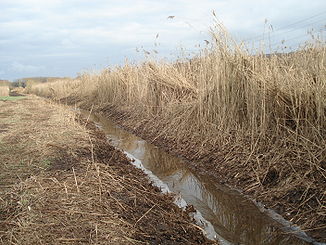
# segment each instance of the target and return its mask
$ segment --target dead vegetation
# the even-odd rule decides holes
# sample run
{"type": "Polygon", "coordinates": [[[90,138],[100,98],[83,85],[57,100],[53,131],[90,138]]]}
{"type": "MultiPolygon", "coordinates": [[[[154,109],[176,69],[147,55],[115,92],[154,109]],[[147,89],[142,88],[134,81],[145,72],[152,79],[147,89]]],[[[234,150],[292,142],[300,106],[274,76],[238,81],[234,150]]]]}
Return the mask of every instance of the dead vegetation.
{"type": "Polygon", "coordinates": [[[263,202],[320,239],[326,240],[325,228],[326,202],[325,192],[326,186],[325,164],[326,160],[326,91],[325,80],[326,76],[325,61],[326,48],[324,40],[313,40],[295,52],[284,54],[274,54],[254,53],[233,41],[218,24],[212,33],[213,45],[194,58],[173,63],[157,62],[147,62],[137,65],[126,64],[121,67],[106,69],[99,74],[85,74],[73,82],[60,81],[31,87],[28,92],[51,98],[55,100],[103,112],[118,117],[123,114],[125,121],[119,121],[129,128],[171,151],[195,162],[200,169],[215,173],[221,180],[241,189],[246,193],[263,202]]]}
{"type": "Polygon", "coordinates": [[[105,136],[92,125],[77,117],[75,113],[62,106],[56,105],[34,97],[30,97],[22,101],[0,101],[0,160],[1,164],[0,169],[0,244],[211,244],[201,233],[200,229],[192,223],[187,213],[174,206],[172,196],[162,195],[159,190],[149,183],[144,173],[132,166],[126,156],[107,143],[105,136]]]}
{"type": "Polygon", "coordinates": [[[9,86],[0,86],[0,96],[9,96],[9,86]]]}

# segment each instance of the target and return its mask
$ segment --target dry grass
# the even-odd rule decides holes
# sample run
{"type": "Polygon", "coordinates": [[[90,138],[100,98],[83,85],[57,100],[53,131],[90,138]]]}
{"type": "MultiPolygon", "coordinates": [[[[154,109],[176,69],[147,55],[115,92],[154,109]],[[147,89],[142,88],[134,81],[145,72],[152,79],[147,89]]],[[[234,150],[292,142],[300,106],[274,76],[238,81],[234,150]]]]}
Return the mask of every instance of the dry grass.
{"type": "Polygon", "coordinates": [[[68,108],[35,96],[29,96],[25,99],[14,101],[0,101],[0,244],[199,244],[217,244],[206,239],[199,228],[192,223],[188,213],[183,211],[173,204],[173,196],[163,195],[158,188],[153,187],[142,171],[133,167],[127,157],[108,143],[106,136],[98,131],[95,126],[81,119],[68,108]]]}
{"type": "Polygon", "coordinates": [[[0,86],[0,96],[9,96],[9,87],[7,86],[0,86]]]}
{"type": "MultiPolygon", "coordinates": [[[[109,241],[113,244],[130,244],[134,240],[130,238],[133,233],[132,226],[121,219],[116,214],[105,201],[101,202],[101,195],[95,191],[99,189],[98,174],[99,168],[104,169],[109,173],[108,167],[94,165],[85,160],[78,163],[76,156],[80,151],[89,152],[91,145],[87,130],[76,122],[74,113],[70,112],[66,109],[57,105],[52,105],[42,100],[35,100],[27,99],[22,102],[1,102],[0,126],[0,152],[1,166],[0,191],[1,195],[0,204],[0,244],[7,244],[105,244],[109,241]]],[[[119,185],[111,180],[109,185],[119,185]]],[[[114,171],[110,176],[114,179],[114,171]]]]}
{"type": "Polygon", "coordinates": [[[60,81],[53,83],[40,85],[30,88],[29,92],[64,102],[78,102],[80,106],[106,111],[110,108],[133,116],[133,127],[147,124],[148,128],[142,128],[155,132],[159,138],[179,149],[190,159],[205,161],[218,171],[220,167],[231,168],[225,174],[231,183],[239,184],[244,191],[277,208],[277,203],[281,203],[280,213],[290,213],[288,218],[308,229],[323,229],[324,223],[323,218],[326,214],[326,199],[325,195],[326,181],[325,163],[326,159],[326,75],[325,62],[326,48],[324,40],[314,40],[295,52],[284,54],[267,55],[260,53],[254,55],[246,49],[232,40],[218,25],[212,33],[213,39],[213,46],[194,58],[173,63],[155,62],[147,62],[137,65],[126,64],[122,66],[104,70],[99,74],[85,74],[73,82],[60,81]]]}

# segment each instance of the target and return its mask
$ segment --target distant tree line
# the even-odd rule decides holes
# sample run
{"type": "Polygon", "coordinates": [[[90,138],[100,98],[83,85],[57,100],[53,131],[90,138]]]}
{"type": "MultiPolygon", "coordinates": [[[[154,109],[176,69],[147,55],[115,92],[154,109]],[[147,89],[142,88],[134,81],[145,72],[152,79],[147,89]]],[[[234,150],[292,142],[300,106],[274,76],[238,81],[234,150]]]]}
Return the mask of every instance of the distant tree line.
{"type": "Polygon", "coordinates": [[[24,87],[24,88],[28,85],[34,84],[45,83],[53,81],[60,79],[71,79],[67,77],[29,77],[27,78],[22,78],[14,80],[11,84],[12,87],[24,87]]]}

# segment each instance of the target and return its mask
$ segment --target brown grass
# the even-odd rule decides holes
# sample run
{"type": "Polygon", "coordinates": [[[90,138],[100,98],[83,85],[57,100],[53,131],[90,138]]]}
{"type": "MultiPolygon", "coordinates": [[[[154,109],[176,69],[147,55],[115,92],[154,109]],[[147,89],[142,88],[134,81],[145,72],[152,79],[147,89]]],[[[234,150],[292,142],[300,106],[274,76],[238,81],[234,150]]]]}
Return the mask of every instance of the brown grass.
{"type": "Polygon", "coordinates": [[[227,181],[241,188],[247,193],[277,209],[282,214],[289,213],[288,218],[298,223],[305,229],[324,229],[324,218],[326,214],[326,199],[324,190],[326,189],[326,88],[325,83],[326,75],[325,62],[326,48],[324,40],[313,40],[296,51],[288,54],[276,54],[266,55],[262,53],[253,54],[236,42],[217,25],[212,33],[213,47],[202,51],[197,57],[172,63],[158,62],[147,62],[137,65],[126,64],[122,66],[104,70],[99,74],[85,74],[73,82],[59,81],[30,88],[29,92],[64,102],[74,102],[86,108],[94,108],[100,111],[112,110],[132,116],[133,120],[132,128],[138,127],[152,132],[163,141],[176,149],[189,159],[204,162],[203,167],[213,169],[217,172],[224,168],[227,181]]]}
{"type": "Polygon", "coordinates": [[[173,204],[173,196],[164,195],[156,188],[151,185],[143,172],[130,164],[129,160],[124,154],[108,144],[106,136],[97,131],[95,126],[84,121],[68,108],[29,95],[25,100],[13,101],[0,101],[0,244],[7,244],[194,244],[215,244],[205,239],[198,227],[191,223],[189,215],[173,204]]]}
{"type": "Polygon", "coordinates": [[[91,147],[88,134],[85,128],[78,124],[73,113],[60,106],[47,103],[43,100],[36,100],[28,99],[23,102],[1,102],[0,126],[2,130],[3,125],[7,125],[6,130],[0,132],[0,154],[1,166],[0,191],[1,195],[0,204],[0,243],[5,244],[73,244],[89,242],[106,243],[107,239],[115,243],[129,243],[132,232],[131,228],[115,215],[110,208],[104,210],[98,199],[100,197],[93,192],[99,187],[94,181],[96,172],[91,165],[88,172],[81,174],[81,169],[90,165],[86,161],[78,162],[76,155],[79,151],[88,152],[91,147]],[[80,187],[78,192],[74,176],[76,176],[80,187]],[[97,214],[105,212],[105,218],[97,214]],[[106,219],[107,223],[103,223],[106,219]]]}
{"type": "Polygon", "coordinates": [[[0,86],[0,96],[9,96],[9,87],[7,86],[0,86]]]}

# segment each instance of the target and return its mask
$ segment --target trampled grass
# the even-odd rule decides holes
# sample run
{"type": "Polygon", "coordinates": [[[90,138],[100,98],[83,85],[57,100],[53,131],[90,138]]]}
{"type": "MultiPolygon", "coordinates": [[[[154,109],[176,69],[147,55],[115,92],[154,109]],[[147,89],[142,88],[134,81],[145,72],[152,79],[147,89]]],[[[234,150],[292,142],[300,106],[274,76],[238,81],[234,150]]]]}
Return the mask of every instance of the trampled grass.
{"type": "Polygon", "coordinates": [[[216,244],[205,239],[200,230],[192,223],[188,214],[175,206],[172,197],[167,195],[160,195],[157,189],[149,185],[144,173],[129,164],[129,159],[121,152],[108,143],[105,136],[98,131],[94,125],[88,123],[67,107],[30,95],[26,100],[13,103],[0,101],[0,240],[0,244],[161,244],[172,244],[176,241],[184,241],[188,244],[216,244]]]}

